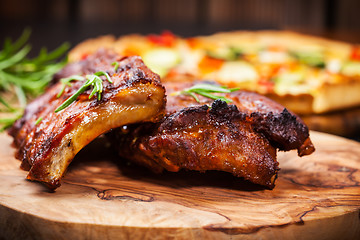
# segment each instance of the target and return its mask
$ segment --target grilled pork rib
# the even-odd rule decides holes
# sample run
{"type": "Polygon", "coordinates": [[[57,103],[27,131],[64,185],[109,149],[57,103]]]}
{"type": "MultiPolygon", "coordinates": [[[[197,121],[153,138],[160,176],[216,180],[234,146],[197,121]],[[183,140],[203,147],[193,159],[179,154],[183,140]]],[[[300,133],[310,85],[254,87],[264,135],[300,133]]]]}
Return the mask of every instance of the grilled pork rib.
{"type": "Polygon", "coordinates": [[[90,89],[81,94],[76,101],[62,111],[55,114],[54,110],[62,104],[65,100],[71,96],[83,85],[84,81],[73,81],[71,87],[67,86],[61,97],[56,97],[63,86],[61,82],[55,81],[45,94],[36,99],[27,106],[23,117],[16,122],[9,132],[14,138],[14,144],[17,148],[16,157],[22,161],[21,167],[29,171],[27,179],[39,181],[54,189],[60,186],[60,180],[68,166],[76,154],[86,145],[98,136],[114,128],[128,124],[153,120],[162,113],[165,106],[165,91],[159,80],[159,76],[148,69],[139,57],[130,57],[121,59],[116,55],[106,52],[101,52],[82,61],[67,66],[57,75],[58,79],[75,74],[93,74],[98,71],[104,71],[108,73],[113,83],[103,81],[103,90],[100,101],[95,96],[89,99],[90,89]],[[116,70],[112,64],[115,60],[120,64],[116,70]],[[37,119],[43,119],[38,123],[37,119]]]}
{"type": "Polygon", "coordinates": [[[119,155],[123,157],[131,156],[130,160],[147,167],[158,173],[164,169],[174,172],[184,169],[201,171],[212,170],[218,170],[232,173],[236,176],[242,177],[257,184],[273,187],[278,169],[278,164],[276,160],[276,150],[268,140],[254,130],[250,123],[246,121],[246,115],[239,112],[234,105],[227,105],[224,101],[216,100],[209,109],[207,105],[185,108],[167,117],[160,124],[149,124],[134,126],[130,126],[126,129],[117,129],[109,133],[112,142],[117,144],[119,155]]]}
{"type": "Polygon", "coordinates": [[[299,156],[310,155],[315,149],[309,137],[309,129],[301,119],[296,115],[290,112],[281,105],[266,97],[255,93],[243,91],[237,91],[224,95],[228,98],[232,100],[234,104],[238,107],[239,111],[246,113],[248,115],[248,119],[254,127],[256,131],[263,133],[270,141],[273,146],[283,151],[288,151],[296,148],[299,156]]]}
{"type": "Polygon", "coordinates": [[[278,104],[257,94],[239,91],[227,94],[226,97],[233,100],[234,105],[229,105],[222,101],[217,100],[211,104],[211,100],[200,96],[200,104],[190,96],[173,94],[190,86],[195,83],[177,82],[165,82],[165,86],[167,90],[168,98],[165,117],[157,123],[152,123],[137,125],[133,125],[111,131],[107,135],[117,149],[120,156],[145,166],[156,172],[166,170],[175,172],[184,169],[201,171],[212,170],[218,170],[228,172],[257,184],[273,188],[279,167],[276,158],[276,147],[282,150],[299,149],[299,155],[311,154],[314,148],[309,138],[309,131],[299,118],[289,112],[278,104]]]}
{"type": "MultiPolygon", "coordinates": [[[[314,148],[309,137],[309,129],[301,119],[296,115],[290,112],[280,104],[266,97],[253,92],[241,91],[235,91],[230,93],[224,94],[225,97],[232,100],[232,104],[236,105],[239,111],[247,115],[247,119],[253,126],[257,132],[260,132],[266,136],[273,146],[280,150],[287,151],[294,149],[298,149],[298,156],[310,155],[314,150],[314,148]]],[[[171,97],[168,97],[166,111],[168,115],[190,106],[210,105],[213,100],[198,95],[200,103],[196,101],[190,96],[173,94],[192,86],[197,83],[190,79],[188,79],[182,82],[169,81],[164,83],[167,93],[171,97]]]]}

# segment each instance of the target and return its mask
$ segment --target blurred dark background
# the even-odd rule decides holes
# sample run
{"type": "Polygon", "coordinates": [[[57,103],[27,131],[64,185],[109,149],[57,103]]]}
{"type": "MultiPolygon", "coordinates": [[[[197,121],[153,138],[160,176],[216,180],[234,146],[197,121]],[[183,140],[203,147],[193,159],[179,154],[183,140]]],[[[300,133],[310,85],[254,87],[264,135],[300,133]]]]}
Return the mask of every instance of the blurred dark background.
{"type": "Polygon", "coordinates": [[[66,41],[70,42],[72,46],[87,38],[107,34],[118,36],[130,33],[159,33],[166,28],[178,35],[187,36],[210,34],[218,31],[270,29],[292,30],[360,44],[360,0],[354,0],[0,0],[0,41],[3,42],[4,38],[8,36],[14,39],[20,36],[25,27],[30,27],[32,31],[31,42],[36,52],[42,45],[52,49],[66,41]]]}

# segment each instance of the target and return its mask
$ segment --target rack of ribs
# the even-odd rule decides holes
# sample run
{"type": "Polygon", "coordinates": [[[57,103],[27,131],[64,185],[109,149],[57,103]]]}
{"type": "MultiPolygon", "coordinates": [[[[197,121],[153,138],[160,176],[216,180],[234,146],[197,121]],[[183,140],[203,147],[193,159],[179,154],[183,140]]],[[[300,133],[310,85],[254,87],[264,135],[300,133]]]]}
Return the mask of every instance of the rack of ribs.
{"type": "Polygon", "coordinates": [[[69,64],[57,74],[46,92],[28,105],[22,118],[17,121],[9,131],[10,135],[14,137],[14,145],[17,149],[15,157],[22,161],[21,168],[29,171],[27,179],[43,182],[51,189],[59,188],[61,179],[75,155],[87,144],[104,132],[119,154],[119,159],[128,159],[159,173],[165,170],[176,172],[182,169],[201,171],[214,170],[224,171],[271,189],[275,186],[279,165],[276,159],[277,149],[285,151],[297,149],[299,157],[310,154],[315,150],[309,137],[309,130],[299,117],[288,111],[282,106],[267,98],[254,93],[239,91],[222,94],[232,102],[228,104],[221,100],[213,100],[200,96],[197,102],[193,97],[178,93],[196,84],[194,79],[184,76],[181,81],[167,81],[161,84],[159,76],[148,69],[139,57],[121,57],[109,51],[101,50],[83,60],[69,64]],[[62,80],[75,74],[82,77],[94,74],[100,71],[106,73],[112,81],[106,81],[107,76],[101,76],[103,90],[101,95],[90,97],[93,91],[86,89],[67,107],[59,112],[55,110],[84,86],[84,81],[73,81],[66,86],[62,80]],[[165,97],[165,87],[168,97],[165,97]]]}

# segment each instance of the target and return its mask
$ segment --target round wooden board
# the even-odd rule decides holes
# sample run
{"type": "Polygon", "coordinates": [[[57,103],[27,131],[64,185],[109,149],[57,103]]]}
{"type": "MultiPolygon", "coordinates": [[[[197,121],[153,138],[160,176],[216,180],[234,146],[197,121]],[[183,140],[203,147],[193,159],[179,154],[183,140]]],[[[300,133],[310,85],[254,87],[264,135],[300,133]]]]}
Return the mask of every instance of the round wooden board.
{"type": "Polygon", "coordinates": [[[296,152],[279,153],[278,159],[281,168],[275,189],[269,190],[249,183],[225,173],[217,172],[198,173],[194,172],[165,173],[160,175],[154,175],[146,169],[114,162],[114,156],[105,148],[94,143],[79,154],[73,162],[62,182],[62,186],[55,192],[50,192],[40,184],[25,180],[26,172],[19,169],[20,162],[14,159],[10,136],[0,134],[0,239],[166,239],[350,239],[359,239],[360,233],[360,143],[312,131],[311,136],[317,149],[313,155],[301,158],[297,157],[296,152]]]}

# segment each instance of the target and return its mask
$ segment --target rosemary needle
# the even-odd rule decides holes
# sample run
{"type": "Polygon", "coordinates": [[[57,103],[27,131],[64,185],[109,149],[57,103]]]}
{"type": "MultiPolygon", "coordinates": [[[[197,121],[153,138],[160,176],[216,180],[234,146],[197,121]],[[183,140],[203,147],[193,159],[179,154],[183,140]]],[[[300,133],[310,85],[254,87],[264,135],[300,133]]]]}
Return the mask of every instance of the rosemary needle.
{"type": "Polygon", "coordinates": [[[67,86],[71,86],[71,83],[70,82],[75,80],[78,81],[83,81],[86,79],[82,76],[78,75],[73,75],[71,76],[66,78],[62,78],[60,81],[63,85],[61,90],[60,91],[57,95],[57,98],[59,98],[63,93],[66,87],[67,86]]]}
{"type": "Polygon", "coordinates": [[[43,119],[43,117],[40,117],[36,120],[35,125],[38,125],[43,119]]]}
{"type": "Polygon", "coordinates": [[[222,86],[217,86],[212,84],[200,83],[179,92],[174,93],[174,95],[181,94],[183,94],[188,95],[192,97],[198,102],[200,102],[199,98],[196,95],[196,94],[215,100],[219,99],[224,101],[228,103],[233,101],[230,99],[226,98],[226,97],[214,94],[212,93],[228,93],[233,92],[239,90],[239,88],[234,88],[230,89],[226,87],[222,86]]]}
{"type": "Polygon", "coordinates": [[[114,62],[110,65],[114,66],[114,72],[117,72],[119,65],[119,63],[118,62],[114,62]]]}

